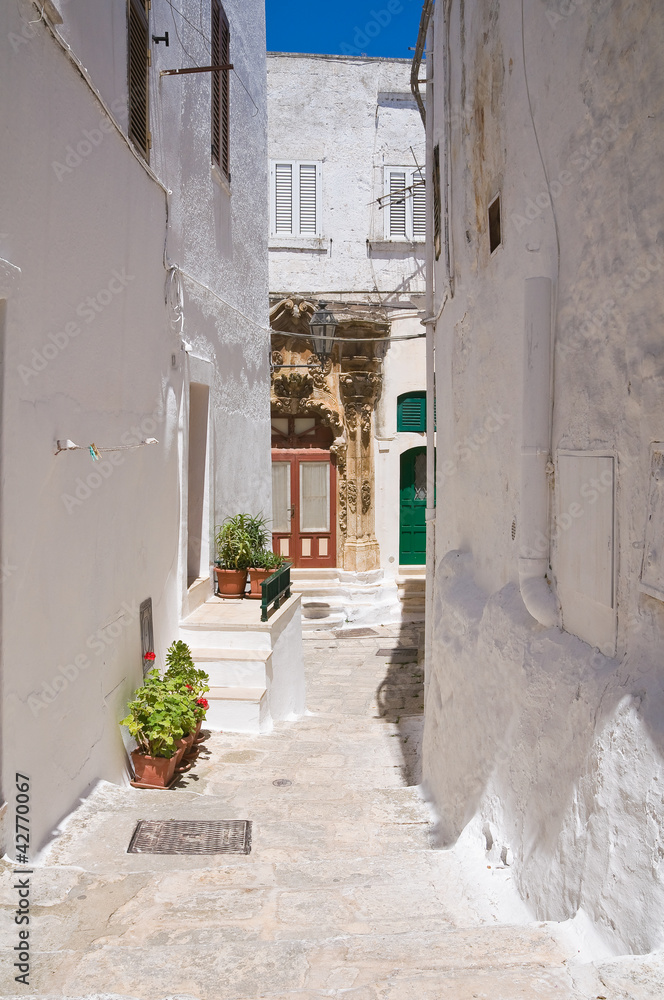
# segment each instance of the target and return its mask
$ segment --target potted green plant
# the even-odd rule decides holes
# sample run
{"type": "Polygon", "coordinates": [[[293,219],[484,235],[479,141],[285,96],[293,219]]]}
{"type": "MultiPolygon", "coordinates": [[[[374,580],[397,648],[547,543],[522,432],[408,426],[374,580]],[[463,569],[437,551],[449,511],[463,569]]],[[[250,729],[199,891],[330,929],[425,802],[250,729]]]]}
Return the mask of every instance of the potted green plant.
{"type": "Polygon", "coordinates": [[[164,680],[191,699],[194,726],[191,732],[193,744],[198,737],[204,716],[209,704],[203,696],[209,691],[209,676],[205,671],[196,667],[189,646],[181,640],[175,640],[166,652],[166,671],[164,675],[164,680]]]}
{"type": "Polygon", "coordinates": [[[134,700],[128,704],[129,715],[120,724],[125,725],[137,743],[137,748],[131,753],[136,783],[152,787],[167,787],[174,776],[180,741],[186,733],[195,730],[195,717],[192,699],[188,693],[175,690],[174,686],[160,677],[158,670],[154,669],[148,674],[142,687],[136,690],[134,700]]]}
{"type": "Polygon", "coordinates": [[[261,550],[254,557],[252,566],[249,571],[251,590],[246,596],[252,599],[261,599],[262,595],[261,584],[287,561],[284,557],[269,550],[261,550]]]}
{"type": "Polygon", "coordinates": [[[251,517],[247,514],[241,513],[225,519],[217,529],[215,539],[217,558],[215,566],[220,597],[243,597],[246,585],[247,573],[253,554],[253,536],[250,524],[251,517]]]}

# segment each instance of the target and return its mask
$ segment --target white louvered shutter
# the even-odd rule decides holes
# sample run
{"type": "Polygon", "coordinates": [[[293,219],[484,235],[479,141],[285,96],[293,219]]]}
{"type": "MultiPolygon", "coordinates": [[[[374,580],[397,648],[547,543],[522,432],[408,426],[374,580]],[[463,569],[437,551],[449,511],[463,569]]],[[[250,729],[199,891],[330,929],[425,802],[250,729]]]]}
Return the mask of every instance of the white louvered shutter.
{"type": "Polygon", "coordinates": [[[413,174],[412,204],[413,228],[412,236],[413,240],[424,240],[426,233],[426,193],[423,173],[419,171],[414,171],[413,174]]]}
{"type": "Polygon", "coordinates": [[[293,234],[293,167],[291,163],[276,163],[274,168],[275,196],[275,221],[274,228],[276,233],[282,233],[293,234]]]}
{"type": "Polygon", "coordinates": [[[317,169],[316,164],[300,164],[299,169],[299,228],[300,234],[317,235],[317,169]]]}
{"type": "Polygon", "coordinates": [[[389,177],[389,237],[406,237],[406,173],[401,171],[391,171],[389,177]]]}

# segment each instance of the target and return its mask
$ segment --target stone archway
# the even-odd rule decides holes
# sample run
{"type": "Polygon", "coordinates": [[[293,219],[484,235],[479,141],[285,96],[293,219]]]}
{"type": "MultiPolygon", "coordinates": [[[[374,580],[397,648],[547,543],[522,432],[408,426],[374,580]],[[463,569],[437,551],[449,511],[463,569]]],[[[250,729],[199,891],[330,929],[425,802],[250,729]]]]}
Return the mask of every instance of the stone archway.
{"type": "Polygon", "coordinates": [[[373,440],[374,410],[382,387],[382,339],[387,339],[390,324],[368,313],[351,313],[344,307],[328,301],[339,323],[337,334],[349,341],[336,344],[330,358],[322,369],[309,340],[302,337],[309,333],[309,319],[317,307],[298,295],[275,302],[270,311],[273,372],[271,390],[272,412],[287,415],[318,415],[332,429],[334,440],[331,449],[337,464],[337,565],[344,570],[363,572],[380,568],[379,546],[375,536],[375,482],[373,440]],[[288,369],[279,366],[302,365],[301,369],[288,369]],[[362,338],[377,338],[377,344],[362,338]]]}

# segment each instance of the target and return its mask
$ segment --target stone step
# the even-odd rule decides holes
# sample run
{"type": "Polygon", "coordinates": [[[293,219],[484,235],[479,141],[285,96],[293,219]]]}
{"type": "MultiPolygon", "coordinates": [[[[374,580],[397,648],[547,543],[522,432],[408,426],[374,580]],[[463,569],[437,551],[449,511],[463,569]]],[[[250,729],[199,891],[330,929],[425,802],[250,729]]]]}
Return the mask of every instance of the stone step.
{"type": "Polygon", "coordinates": [[[214,647],[196,647],[191,650],[193,659],[197,666],[208,673],[211,686],[250,688],[266,686],[271,665],[272,651],[265,649],[234,649],[214,647]]]}
{"type": "Polygon", "coordinates": [[[266,687],[235,687],[213,686],[206,696],[209,703],[204,725],[208,729],[214,732],[263,733],[271,729],[269,718],[266,687]]]}
{"type": "Polygon", "coordinates": [[[398,575],[395,582],[399,588],[404,588],[414,590],[419,590],[424,591],[426,588],[426,578],[422,577],[407,577],[398,575]]]}

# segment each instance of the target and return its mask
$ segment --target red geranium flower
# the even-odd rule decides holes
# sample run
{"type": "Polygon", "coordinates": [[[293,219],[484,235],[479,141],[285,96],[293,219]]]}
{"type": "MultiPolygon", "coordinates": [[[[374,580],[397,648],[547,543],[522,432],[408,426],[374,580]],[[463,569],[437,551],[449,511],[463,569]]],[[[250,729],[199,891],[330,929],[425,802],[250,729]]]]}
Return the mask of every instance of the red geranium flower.
{"type": "Polygon", "coordinates": [[[185,684],[186,689],[191,690],[192,690],[192,686],[188,684],[185,684]]]}
{"type": "Polygon", "coordinates": [[[196,704],[206,710],[209,708],[209,703],[207,699],[202,697],[197,700],[196,704]]]}
{"type": "Polygon", "coordinates": [[[144,654],[144,658],[145,660],[154,661],[156,657],[155,653],[153,651],[149,651],[144,654]]]}

